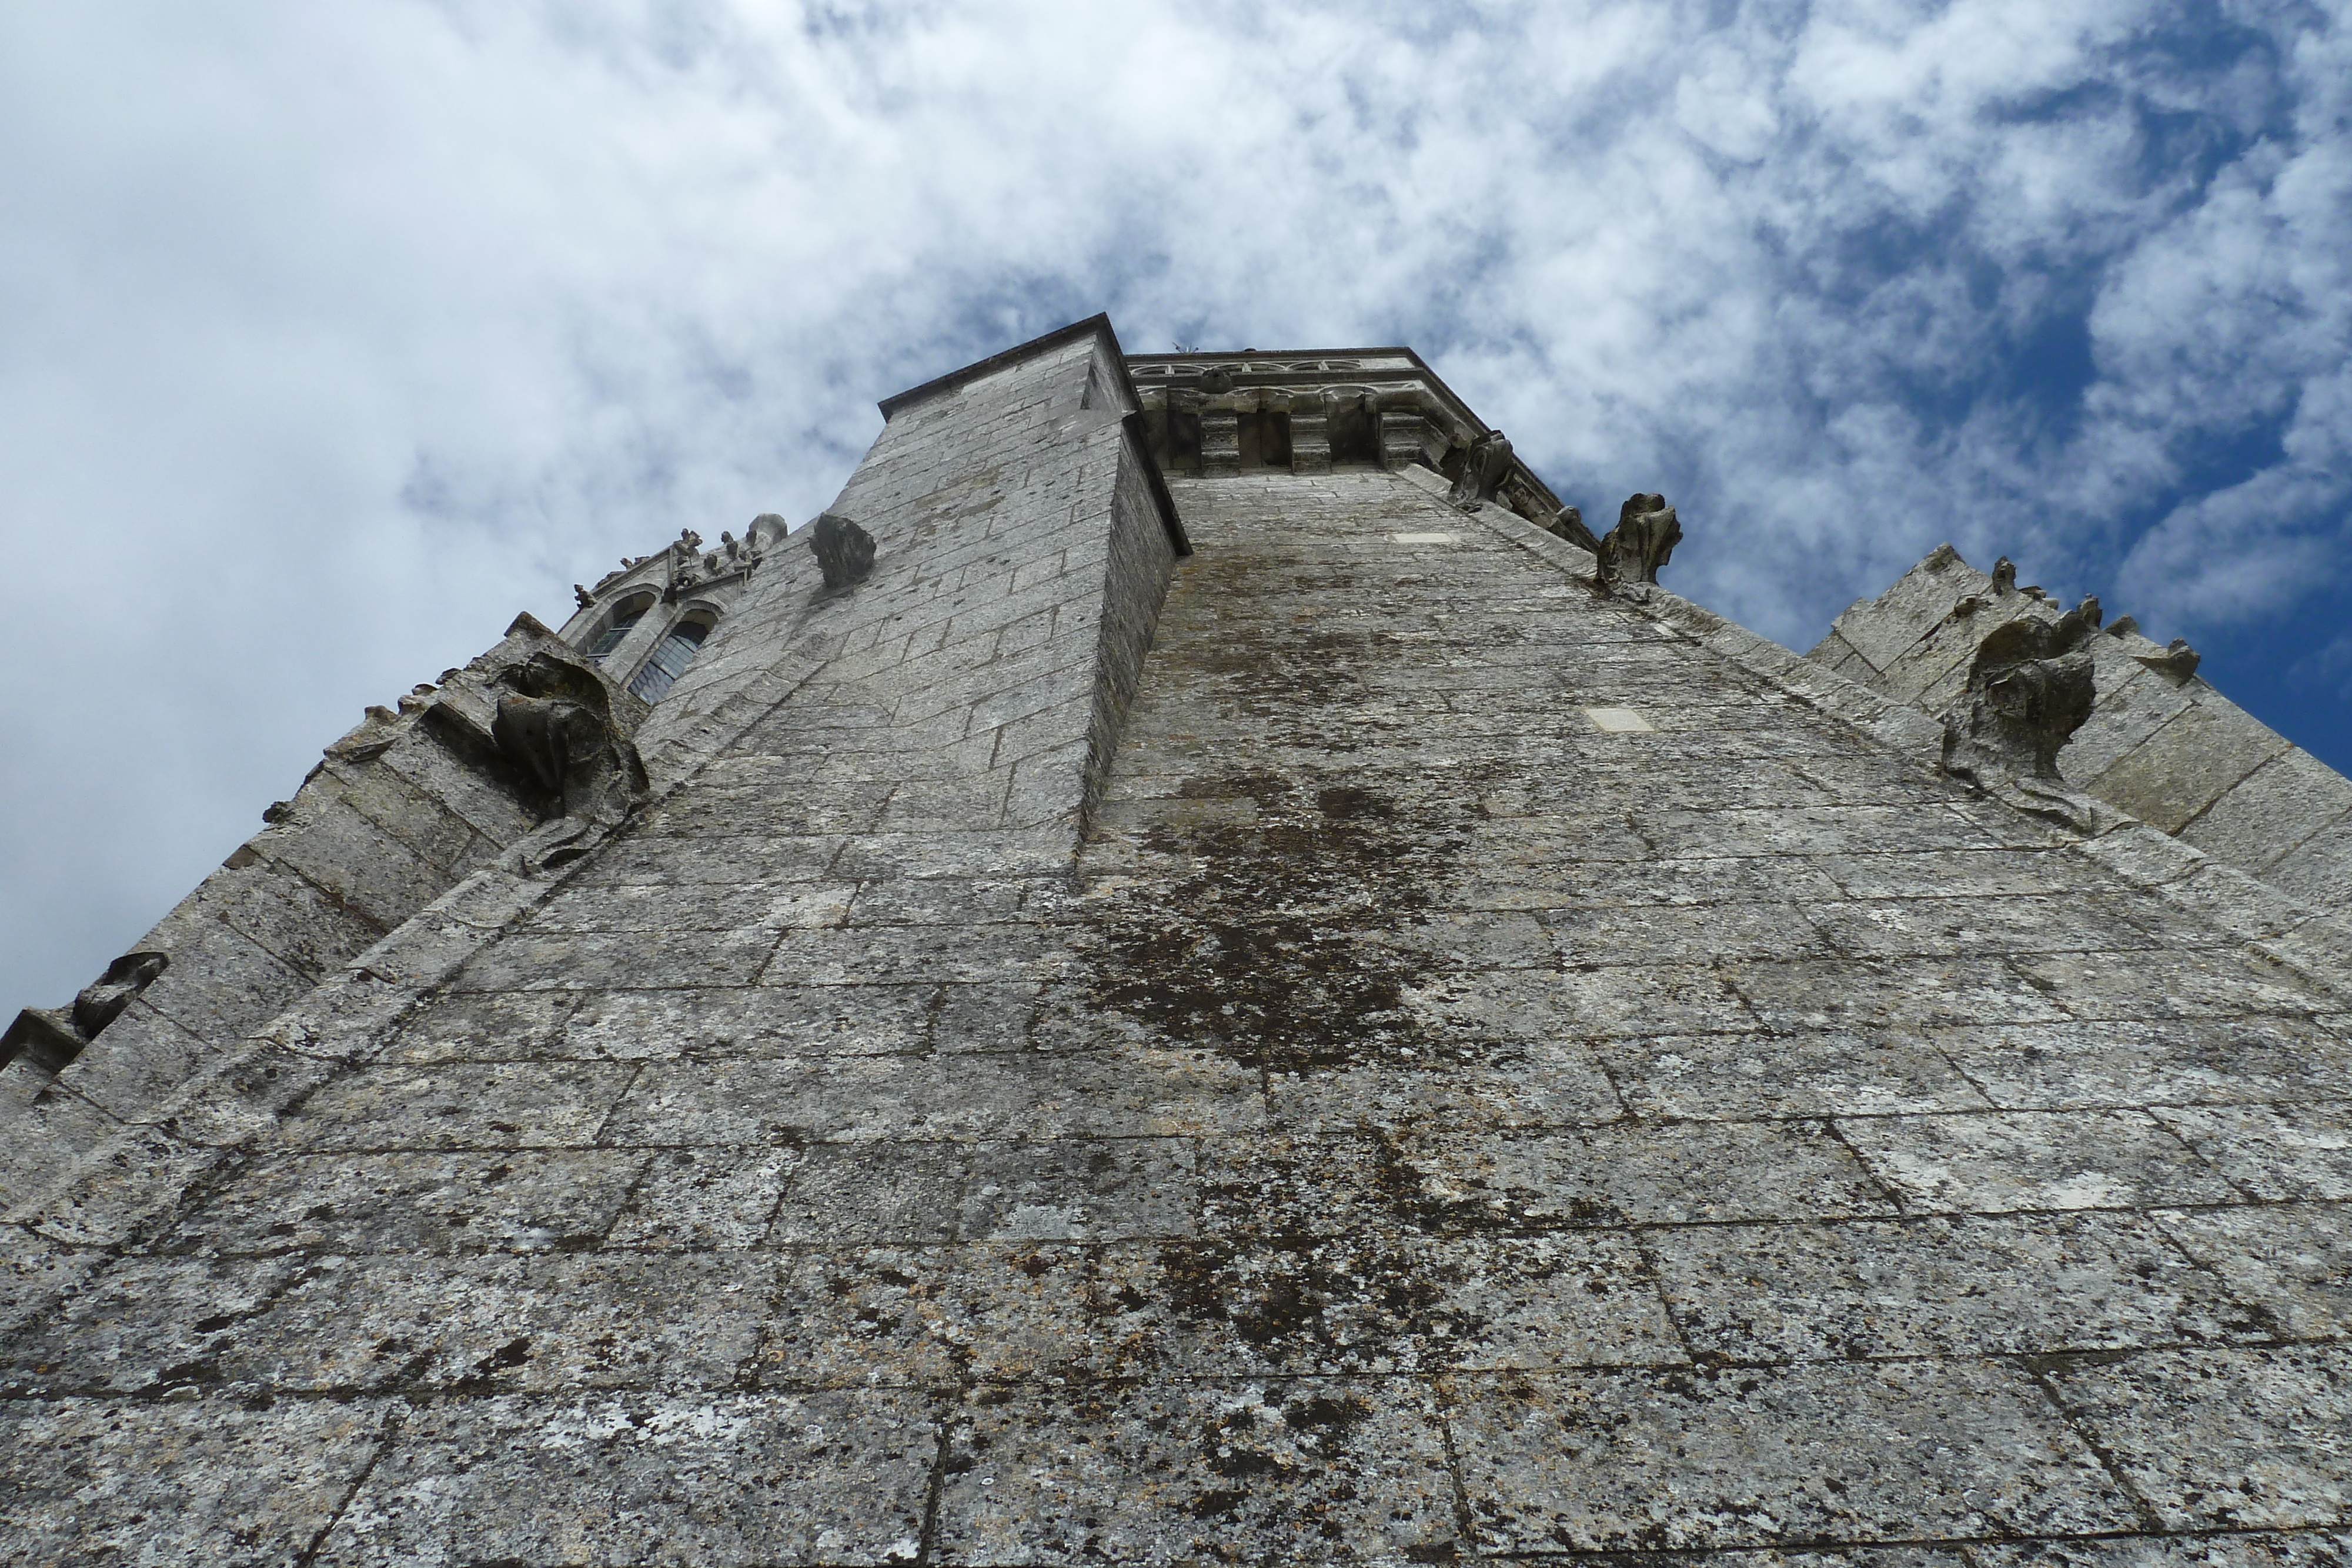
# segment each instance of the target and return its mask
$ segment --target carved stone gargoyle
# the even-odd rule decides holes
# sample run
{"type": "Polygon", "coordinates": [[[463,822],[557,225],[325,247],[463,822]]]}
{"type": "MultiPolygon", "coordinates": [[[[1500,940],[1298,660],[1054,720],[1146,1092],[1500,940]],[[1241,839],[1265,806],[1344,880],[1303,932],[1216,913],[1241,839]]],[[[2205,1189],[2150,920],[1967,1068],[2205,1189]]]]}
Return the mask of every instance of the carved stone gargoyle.
{"type": "Polygon", "coordinates": [[[24,1009],[0,1038],[0,1065],[25,1054],[52,1074],[67,1066],[170,965],[167,954],[145,950],[125,955],[111,962],[100,978],[81,990],[68,1009],[24,1009]]]}
{"type": "Polygon", "coordinates": [[[1512,445],[1500,430],[1489,430],[1472,440],[1447,498],[1454,504],[1471,510],[1494,498],[1510,469],[1513,453],[1512,445]]]}
{"type": "Polygon", "coordinates": [[[1618,524],[1600,540],[1596,555],[1602,580],[1618,583],[1656,583],[1658,571],[1667,565],[1674,549],[1683,537],[1675,509],[1667,505],[1660,494],[1635,494],[1622,505],[1618,524]]]}
{"type": "Polygon", "coordinates": [[[2068,788],[2057,767],[2057,754],[2091,712],[2095,697],[2093,658],[2083,643],[2097,628],[2100,611],[2093,599],[2052,622],[2030,616],[2004,622],[1983,638],[1971,660],[1964,691],[1945,716],[1941,765],[1945,773],[2000,796],[2024,810],[2063,821],[2081,831],[2095,831],[2100,817],[2097,802],[2068,788]]]}
{"type": "Polygon", "coordinates": [[[824,592],[839,593],[865,580],[872,572],[877,545],[872,536],[852,520],[829,512],[821,515],[810,528],[810,547],[824,573],[824,592]]]}
{"type": "Polygon", "coordinates": [[[561,802],[561,814],[611,825],[619,823],[649,790],[646,775],[633,741],[614,721],[605,688],[593,674],[543,649],[499,675],[511,693],[499,698],[491,735],[502,758],[561,802]]]}

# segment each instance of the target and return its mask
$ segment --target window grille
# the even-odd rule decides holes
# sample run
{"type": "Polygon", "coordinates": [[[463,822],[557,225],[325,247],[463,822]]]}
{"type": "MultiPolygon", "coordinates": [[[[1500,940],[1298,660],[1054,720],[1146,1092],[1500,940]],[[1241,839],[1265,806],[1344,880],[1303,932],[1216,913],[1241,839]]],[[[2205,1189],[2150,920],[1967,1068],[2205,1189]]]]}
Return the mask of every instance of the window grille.
{"type": "Polygon", "coordinates": [[[691,664],[710,628],[700,622],[683,622],[673,628],[662,640],[630,685],[629,691],[649,704],[659,701],[691,664]]]}
{"type": "Polygon", "coordinates": [[[601,663],[626,636],[644,614],[643,606],[622,610],[612,623],[598,635],[587,651],[589,660],[601,663]]]}

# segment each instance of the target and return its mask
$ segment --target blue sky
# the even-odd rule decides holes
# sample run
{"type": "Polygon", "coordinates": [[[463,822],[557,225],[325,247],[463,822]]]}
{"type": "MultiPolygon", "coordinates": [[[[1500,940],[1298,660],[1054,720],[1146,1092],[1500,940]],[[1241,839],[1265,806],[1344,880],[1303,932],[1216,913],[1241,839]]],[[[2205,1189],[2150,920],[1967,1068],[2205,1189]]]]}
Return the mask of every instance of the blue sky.
{"type": "Polygon", "coordinates": [[[1136,347],[1415,345],[1566,497],[1605,517],[1633,489],[1664,491],[1687,531],[1667,584],[1800,649],[1941,541],[2199,645],[2221,688],[2337,768],[2352,769],[2352,17],[2346,6],[2026,3],[1026,5],[254,4],[9,7],[0,26],[0,517],[18,578],[0,770],[0,1006],[63,1001],[249,832],[358,713],[482,649],[519,608],[559,617],[571,584],[670,537],[822,508],[878,426],[874,399],[1097,308],[1136,347]]]}

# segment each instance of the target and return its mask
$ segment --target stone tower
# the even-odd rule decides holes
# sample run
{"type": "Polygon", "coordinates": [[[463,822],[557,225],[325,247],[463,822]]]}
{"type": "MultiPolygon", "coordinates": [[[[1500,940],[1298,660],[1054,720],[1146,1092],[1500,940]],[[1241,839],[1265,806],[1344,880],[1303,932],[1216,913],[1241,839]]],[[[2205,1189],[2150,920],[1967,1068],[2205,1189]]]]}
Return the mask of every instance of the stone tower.
{"type": "Polygon", "coordinates": [[[1410,351],[1128,356],[1097,318],[888,400],[885,430],[825,515],[628,560],[558,630],[522,616],[483,658],[369,714],[238,852],[70,1006],[21,1015],[5,1051],[0,1540],[10,1562],[269,1563],[1435,1563],[1478,1557],[1895,1564],[2339,1563],[2351,1553],[2352,946],[2332,912],[2076,788],[2060,748],[2098,702],[2084,614],[2009,614],[1938,673],[1948,721],[1843,658],[1802,659],[1658,588],[1681,528],[1662,497],[1639,495],[1597,536],[1410,351]]]}

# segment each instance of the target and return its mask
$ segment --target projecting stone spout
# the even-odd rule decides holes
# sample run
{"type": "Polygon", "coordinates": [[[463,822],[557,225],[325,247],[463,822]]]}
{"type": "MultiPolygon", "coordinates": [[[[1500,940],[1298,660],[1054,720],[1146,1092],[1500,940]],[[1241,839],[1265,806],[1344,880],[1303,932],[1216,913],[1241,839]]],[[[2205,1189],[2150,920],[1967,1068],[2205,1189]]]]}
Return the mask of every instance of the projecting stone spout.
{"type": "Polygon", "coordinates": [[[56,1072],[70,1062],[169,967],[169,956],[157,950],[129,953],[113,961],[100,978],[80,990],[68,1009],[25,1009],[0,1038],[0,1065],[22,1054],[30,1056],[45,1071],[56,1072]]]}
{"type": "Polygon", "coordinates": [[[2057,767],[2057,754],[2091,713],[2095,699],[2093,658],[2082,644],[2097,627],[2099,612],[2094,600],[2051,622],[2027,617],[2004,623],[1987,635],[1972,658],[1963,695],[1944,717],[1943,771],[1989,790],[2022,793],[2046,804],[2029,808],[2074,820],[2090,802],[2071,797],[2057,767]]]}
{"type": "Polygon", "coordinates": [[[872,536],[852,520],[829,512],[820,516],[811,528],[810,547],[823,570],[824,592],[840,592],[865,580],[872,572],[877,545],[872,536]]]}
{"type": "Polygon", "coordinates": [[[1512,445],[1500,431],[1490,430],[1475,437],[1468,447],[1459,475],[1455,477],[1449,498],[1456,505],[1474,510],[1495,497],[1510,469],[1513,455],[1512,445]]]}
{"type": "Polygon", "coordinates": [[[1654,583],[1683,537],[1676,514],[1659,494],[1636,494],[1622,504],[1619,524],[1600,540],[1598,558],[1601,576],[1613,582],[1654,583]]]}

